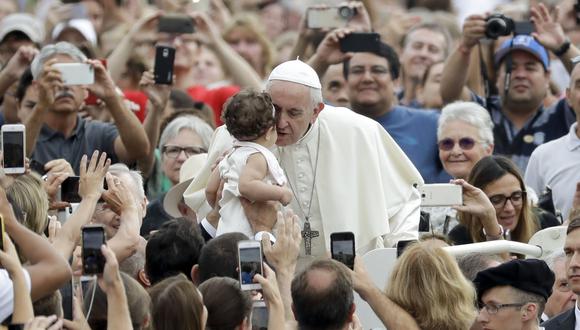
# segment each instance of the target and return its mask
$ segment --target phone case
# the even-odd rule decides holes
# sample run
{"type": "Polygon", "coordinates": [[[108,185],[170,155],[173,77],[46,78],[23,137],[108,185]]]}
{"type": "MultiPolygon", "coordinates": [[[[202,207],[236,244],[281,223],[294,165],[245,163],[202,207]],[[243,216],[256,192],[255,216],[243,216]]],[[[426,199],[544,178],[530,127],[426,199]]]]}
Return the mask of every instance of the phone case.
{"type": "Polygon", "coordinates": [[[338,232],[336,233],[332,233],[330,237],[331,239],[331,253],[332,259],[336,260],[344,264],[348,267],[352,269],[354,267],[355,247],[355,240],[353,232],[338,232]]]}
{"type": "Polygon", "coordinates": [[[105,242],[105,237],[104,228],[101,226],[85,226],[82,230],[82,252],[83,274],[99,274],[103,272],[105,263],[105,259],[101,251],[101,247],[105,242]]]}
{"type": "Polygon", "coordinates": [[[262,252],[260,242],[256,241],[240,241],[238,244],[239,274],[240,286],[242,290],[251,290],[260,289],[261,285],[252,281],[254,274],[263,274],[262,261],[262,252]]]}
{"type": "Polygon", "coordinates": [[[191,17],[186,15],[166,15],[159,18],[158,29],[159,32],[171,33],[184,34],[194,33],[195,31],[194,23],[191,17]]]}
{"type": "Polygon", "coordinates": [[[368,52],[375,53],[379,51],[380,47],[380,35],[377,33],[350,33],[340,40],[340,48],[342,52],[368,52]]]}
{"type": "Polygon", "coordinates": [[[3,159],[3,169],[6,174],[24,174],[26,169],[25,166],[25,157],[26,135],[25,126],[21,124],[8,124],[2,125],[1,132],[3,159]]]}
{"type": "Polygon", "coordinates": [[[448,206],[459,205],[463,204],[462,187],[458,185],[452,184],[426,184],[418,188],[421,195],[421,206],[448,206]]]}
{"type": "Polygon", "coordinates": [[[169,85],[172,84],[173,78],[173,69],[175,57],[175,49],[171,47],[163,46],[157,46],[156,51],[154,71],[154,78],[156,84],[165,84],[169,85]]]}

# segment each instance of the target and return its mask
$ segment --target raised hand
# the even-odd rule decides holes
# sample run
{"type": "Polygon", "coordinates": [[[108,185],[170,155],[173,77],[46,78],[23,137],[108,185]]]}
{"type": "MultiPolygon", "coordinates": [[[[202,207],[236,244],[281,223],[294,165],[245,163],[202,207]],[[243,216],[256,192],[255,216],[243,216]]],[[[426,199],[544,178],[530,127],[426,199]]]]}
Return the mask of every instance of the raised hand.
{"type": "Polygon", "coordinates": [[[293,273],[300,251],[300,247],[302,239],[298,216],[294,214],[291,210],[287,210],[284,215],[281,212],[277,212],[277,227],[275,232],[276,242],[273,246],[266,234],[262,238],[263,250],[267,261],[278,271],[287,271],[293,273]]]}
{"type": "Polygon", "coordinates": [[[119,178],[107,173],[106,175],[106,179],[108,186],[108,190],[104,191],[102,196],[106,203],[110,206],[113,211],[119,215],[122,215],[124,211],[134,208],[136,209],[137,205],[132,193],[126,186],[119,178]]]}
{"type": "Polygon", "coordinates": [[[111,160],[107,158],[107,154],[103,152],[99,155],[99,151],[94,151],[94,152],[89,163],[87,165],[87,155],[84,155],[81,160],[80,169],[79,194],[83,199],[91,197],[98,199],[103,191],[103,184],[105,176],[111,163],[111,160]]]}
{"type": "Polygon", "coordinates": [[[475,14],[467,17],[464,22],[461,43],[463,46],[469,49],[478,44],[480,39],[485,38],[486,17],[482,15],[475,14]]]}
{"type": "Polygon", "coordinates": [[[122,285],[122,282],[119,271],[119,265],[116,257],[113,251],[106,245],[101,245],[101,251],[106,260],[103,272],[98,278],[98,284],[101,289],[106,293],[107,293],[111,290],[116,288],[120,285],[122,285]]]}
{"type": "Polygon", "coordinates": [[[37,108],[45,110],[49,108],[54,104],[55,98],[55,90],[63,88],[64,84],[63,83],[62,76],[59,70],[55,69],[52,65],[56,63],[57,59],[54,58],[49,60],[45,63],[43,67],[39,78],[37,78],[38,95],[38,99],[37,108]]]}
{"type": "Polygon", "coordinates": [[[31,46],[21,46],[6,64],[2,70],[2,73],[8,74],[10,78],[16,80],[20,78],[24,72],[30,65],[35,56],[40,52],[37,49],[31,46]]]}
{"type": "Polygon", "coordinates": [[[113,98],[118,97],[116,87],[109,73],[102,63],[98,60],[87,59],[85,63],[92,65],[94,72],[94,83],[90,85],[86,86],[88,90],[94,94],[99,98],[106,102],[113,98]]]}
{"type": "Polygon", "coordinates": [[[353,53],[345,53],[340,50],[340,40],[347,36],[349,34],[354,30],[347,28],[342,29],[337,29],[327,34],[316,50],[316,55],[324,62],[329,65],[341,63],[346,60],[352,57],[353,53]]]}
{"type": "Polygon", "coordinates": [[[554,51],[558,50],[566,40],[566,36],[560,23],[559,24],[560,16],[560,6],[556,7],[552,15],[551,16],[547,8],[544,4],[540,4],[531,8],[531,16],[530,20],[533,22],[536,31],[532,33],[532,36],[540,43],[549,50],[554,51]]]}
{"type": "Polygon", "coordinates": [[[152,109],[154,111],[162,112],[166,107],[170,95],[171,89],[171,85],[161,85],[155,84],[153,70],[149,70],[144,72],[139,83],[140,89],[147,95],[149,103],[151,103],[152,109]]]}

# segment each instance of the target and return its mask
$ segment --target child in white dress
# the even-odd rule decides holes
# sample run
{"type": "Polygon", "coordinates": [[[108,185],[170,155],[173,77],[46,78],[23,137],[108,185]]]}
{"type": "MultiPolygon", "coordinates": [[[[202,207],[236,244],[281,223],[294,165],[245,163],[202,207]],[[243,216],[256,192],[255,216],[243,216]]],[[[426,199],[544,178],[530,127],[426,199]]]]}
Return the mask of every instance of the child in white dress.
{"type": "Polygon", "coordinates": [[[275,116],[275,110],[269,95],[265,92],[241,91],[230,99],[224,108],[223,119],[229,132],[236,139],[231,150],[212,172],[206,188],[206,196],[208,202],[213,208],[216,202],[216,196],[221,180],[225,181],[219,202],[221,218],[217,230],[216,236],[231,232],[241,232],[252,238],[254,234],[246,217],[240,201],[240,196],[252,202],[278,201],[285,205],[289,204],[293,197],[292,191],[286,187],[286,177],[275,156],[269,149],[274,146],[277,138],[275,116]]]}

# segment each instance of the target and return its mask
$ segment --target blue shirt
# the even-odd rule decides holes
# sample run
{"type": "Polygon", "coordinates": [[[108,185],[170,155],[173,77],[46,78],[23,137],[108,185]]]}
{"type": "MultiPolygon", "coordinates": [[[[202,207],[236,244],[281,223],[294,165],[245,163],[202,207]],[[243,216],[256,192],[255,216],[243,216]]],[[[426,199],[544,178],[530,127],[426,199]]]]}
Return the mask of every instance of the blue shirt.
{"type": "Polygon", "coordinates": [[[484,98],[472,93],[472,100],[486,108],[489,112],[494,123],[494,154],[504,155],[512,159],[523,173],[527,166],[530,156],[537,146],[546,142],[557,139],[567,134],[571,125],[577,120],[574,111],[570,108],[565,99],[560,100],[555,104],[547,108],[540,106],[535,115],[518,131],[504,114],[501,109],[501,101],[499,96],[492,96],[488,105],[484,98]]]}
{"type": "Polygon", "coordinates": [[[447,182],[452,178],[444,170],[438,155],[437,136],[437,131],[439,112],[431,110],[420,110],[399,106],[395,106],[387,113],[376,119],[387,131],[401,148],[417,168],[424,179],[425,183],[436,183],[447,182]]]}

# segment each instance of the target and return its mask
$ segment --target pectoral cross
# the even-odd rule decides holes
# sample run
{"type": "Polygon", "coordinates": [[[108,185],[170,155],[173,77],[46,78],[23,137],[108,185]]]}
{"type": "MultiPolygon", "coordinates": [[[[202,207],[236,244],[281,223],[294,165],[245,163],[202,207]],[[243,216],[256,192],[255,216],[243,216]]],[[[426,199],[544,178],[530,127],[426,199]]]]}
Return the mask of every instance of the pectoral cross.
{"type": "Polygon", "coordinates": [[[319,231],[313,231],[312,232],[311,227],[309,222],[307,218],[305,224],[304,222],[304,227],[301,233],[304,240],[305,246],[305,254],[307,255],[311,255],[311,250],[312,238],[315,238],[319,236],[319,231]]]}

